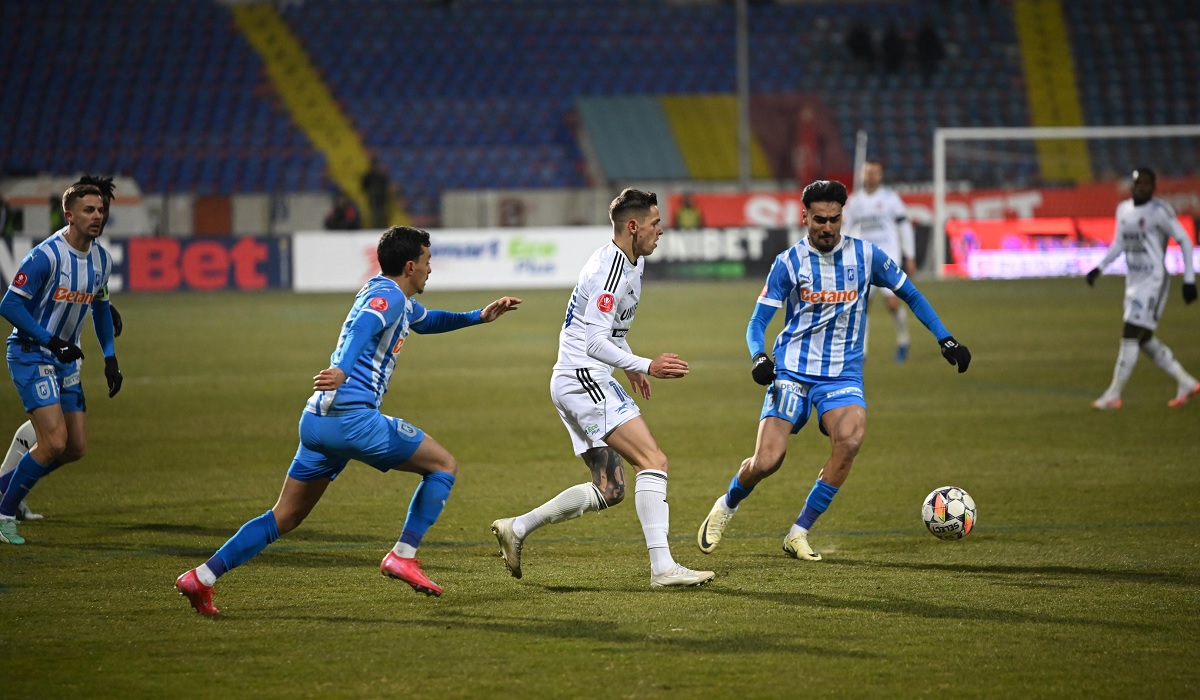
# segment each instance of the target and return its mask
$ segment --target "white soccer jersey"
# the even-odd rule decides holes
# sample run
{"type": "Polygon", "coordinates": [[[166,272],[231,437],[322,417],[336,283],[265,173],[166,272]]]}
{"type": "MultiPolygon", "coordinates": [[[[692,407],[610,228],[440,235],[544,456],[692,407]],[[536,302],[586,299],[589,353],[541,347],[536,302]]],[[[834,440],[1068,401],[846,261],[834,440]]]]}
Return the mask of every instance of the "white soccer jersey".
{"type": "Polygon", "coordinates": [[[1179,223],[1173,209],[1165,202],[1155,197],[1139,206],[1134,204],[1132,199],[1123,200],[1116,209],[1116,227],[1113,241],[1105,256],[1098,265],[1101,270],[1116,259],[1121,253],[1125,254],[1128,271],[1126,281],[1127,290],[1134,289],[1149,291],[1162,289],[1168,282],[1168,275],[1165,264],[1168,237],[1176,240],[1181,248],[1185,265],[1184,282],[1194,282],[1194,272],[1192,262],[1193,245],[1187,233],[1179,223]]]}
{"type": "Polygon", "coordinates": [[[915,258],[915,243],[912,227],[907,217],[907,210],[901,198],[891,188],[879,187],[873,192],[869,193],[864,190],[857,190],[849,198],[843,209],[842,231],[847,235],[873,243],[894,260],[900,261],[902,257],[915,258]]]}
{"type": "Polygon", "coordinates": [[[596,251],[582,268],[568,304],[563,328],[560,332],[558,357],[554,371],[587,368],[609,373],[616,367],[645,373],[649,370],[650,360],[632,354],[625,338],[632,324],[639,303],[644,265],[644,258],[632,264],[623,251],[611,242],[596,251]]]}

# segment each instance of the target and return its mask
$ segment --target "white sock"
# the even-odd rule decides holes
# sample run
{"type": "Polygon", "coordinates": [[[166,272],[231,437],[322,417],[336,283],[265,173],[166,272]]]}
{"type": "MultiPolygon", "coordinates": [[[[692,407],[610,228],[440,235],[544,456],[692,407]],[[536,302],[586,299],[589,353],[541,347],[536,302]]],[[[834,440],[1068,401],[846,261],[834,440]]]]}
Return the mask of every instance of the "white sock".
{"type": "Polygon", "coordinates": [[[1197,380],[1185,370],[1175,358],[1170,348],[1155,337],[1153,337],[1142,345],[1142,349],[1156,364],[1161,369],[1176,380],[1181,390],[1189,390],[1196,385],[1197,380]]]}
{"type": "Polygon", "coordinates": [[[669,506],[667,502],[667,475],[666,471],[646,469],[638,472],[635,481],[635,506],[645,537],[651,561],[652,574],[657,575],[674,568],[675,562],[670,552],[667,538],[669,529],[669,506]]]}
{"type": "Polygon", "coordinates": [[[786,538],[789,538],[798,533],[803,533],[807,534],[808,530],[797,525],[798,524],[793,523],[786,538]]]}
{"type": "Polygon", "coordinates": [[[19,461],[31,448],[36,442],[36,434],[30,421],[26,421],[14,434],[13,440],[3,461],[0,465],[0,477],[16,468],[19,461]]]}
{"type": "Polygon", "coordinates": [[[897,335],[897,346],[908,346],[910,343],[910,338],[907,321],[907,313],[905,308],[902,306],[892,313],[892,317],[896,327],[897,335]]]}
{"type": "Polygon", "coordinates": [[[581,517],[584,513],[601,509],[600,494],[592,483],[583,483],[568,488],[532,511],[516,518],[513,524],[514,534],[519,538],[524,538],[535,530],[545,525],[558,523],[581,517]]]}
{"type": "Polygon", "coordinates": [[[418,549],[409,544],[397,541],[392,550],[398,557],[405,558],[414,558],[418,549]]]}
{"type": "Polygon", "coordinates": [[[1111,398],[1119,398],[1138,361],[1138,344],[1136,339],[1123,338],[1120,342],[1118,357],[1114,370],[1112,381],[1104,395],[1111,398]]]}
{"type": "Polygon", "coordinates": [[[205,563],[195,568],[197,577],[203,585],[211,587],[215,584],[217,577],[205,563]]]}

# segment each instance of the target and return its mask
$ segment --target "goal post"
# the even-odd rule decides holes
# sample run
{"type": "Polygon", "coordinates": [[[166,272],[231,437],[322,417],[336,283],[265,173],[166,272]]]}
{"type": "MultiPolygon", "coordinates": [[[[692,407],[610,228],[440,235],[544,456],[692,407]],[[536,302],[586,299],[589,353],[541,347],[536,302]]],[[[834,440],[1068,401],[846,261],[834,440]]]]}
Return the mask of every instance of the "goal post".
{"type": "MultiPolygon", "coordinates": [[[[939,127],[934,130],[933,149],[933,210],[932,249],[935,275],[940,278],[945,275],[945,262],[947,258],[947,183],[949,175],[948,159],[955,144],[961,149],[972,143],[981,145],[985,142],[1017,142],[1036,148],[1043,142],[1062,142],[1066,140],[1110,140],[1114,139],[1151,140],[1174,139],[1200,139],[1200,124],[1148,126],[1068,127],[939,127]]],[[[1196,166],[1195,158],[1200,155],[1193,145],[1174,154],[1191,168],[1196,166]]],[[[1020,155],[997,155],[992,157],[1010,162],[1019,158],[1031,163],[1036,172],[1037,156],[1027,153],[1020,155]]],[[[1121,173],[1141,165],[1161,169],[1162,165],[1148,158],[1143,161],[1122,163],[1121,173]]]]}

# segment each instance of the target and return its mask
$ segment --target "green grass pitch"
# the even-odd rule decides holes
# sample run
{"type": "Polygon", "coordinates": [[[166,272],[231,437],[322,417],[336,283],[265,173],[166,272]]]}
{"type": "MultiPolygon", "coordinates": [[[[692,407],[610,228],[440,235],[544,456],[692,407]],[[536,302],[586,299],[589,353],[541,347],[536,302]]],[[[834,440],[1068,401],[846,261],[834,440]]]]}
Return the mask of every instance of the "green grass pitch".
{"type": "MultiPolygon", "coordinates": [[[[352,294],[125,295],[116,300],[128,327],[118,346],[126,383],[117,399],[106,398],[99,351],[89,328],[84,375],[89,401],[89,456],[44,480],[28,499],[47,519],[21,526],[27,546],[0,546],[0,624],[5,640],[0,696],[9,697],[629,697],[1195,697],[1200,690],[1200,401],[1171,411],[1174,384],[1143,356],[1117,413],[1096,413],[1087,405],[1110,381],[1120,326],[1121,280],[1107,277],[1091,290],[1080,279],[1007,282],[928,281],[920,285],[950,329],[975,355],[965,376],[945,363],[928,333],[910,317],[915,345],[907,365],[892,363],[893,332],[880,299],[875,300],[867,371],[868,435],[851,477],[810,537],[824,562],[788,560],[779,548],[829,450],[814,424],[793,438],[785,465],[744,503],[717,552],[704,556],[695,547],[696,528],[753,445],[762,390],[751,381],[743,331],[761,283],[648,283],[629,341],[642,356],[674,351],[692,364],[689,378],[653,382],[653,398],[638,402],[670,461],[671,545],[677,561],[717,571],[715,582],[698,590],[650,590],[648,557],[632,503],[539,531],[526,542],[523,581],[506,574],[489,530],[491,520],[524,512],[587,477],[549,400],[548,383],[567,291],[524,292],[524,306],[494,324],[444,335],[409,337],[383,407],[440,439],[460,461],[459,484],[418,554],[446,594],[433,600],[379,574],[378,563],[398,534],[417,477],[351,465],[302,527],[217,583],[218,619],[200,618],[172,588],[174,577],[208,558],[242,523],[271,507],[296,446],[296,424],[314,374],[326,366],[352,294]],[[978,528],[962,542],[941,542],[923,530],[918,507],[929,490],[949,483],[967,489],[979,504],[978,528]]],[[[1176,279],[1159,335],[1193,373],[1200,372],[1200,305],[1184,306],[1176,279]]],[[[425,304],[452,310],[477,308],[499,293],[438,292],[436,261],[425,304]]],[[[11,388],[0,402],[1,440],[25,418],[11,388]]]]}

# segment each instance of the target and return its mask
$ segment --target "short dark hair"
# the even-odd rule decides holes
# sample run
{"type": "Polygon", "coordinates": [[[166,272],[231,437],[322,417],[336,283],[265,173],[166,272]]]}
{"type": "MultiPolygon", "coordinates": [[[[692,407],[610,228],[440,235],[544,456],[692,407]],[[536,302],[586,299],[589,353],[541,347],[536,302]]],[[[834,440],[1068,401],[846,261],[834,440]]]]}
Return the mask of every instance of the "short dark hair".
{"type": "Polygon", "coordinates": [[[394,226],[383,232],[377,247],[377,260],[384,275],[389,276],[398,276],[402,274],[407,262],[419,260],[423,248],[431,247],[430,236],[428,232],[417,228],[405,226],[394,226]]]}
{"type": "Polygon", "coordinates": [[[630,216],[639,213],[643,215],[649,211],[650,207],[658,204],[657,194],[632,188],[626,188],[610,203],[609,212],[610,220],[615,227],[627,221],[630,216]]]}
{"type": "Polygon", "coordinates": [[[94,195],[98,196],[107,203],[103,193],[99,187],[93,184],[83,184],[77,183],[72,185],[63,193],[62,200],[62,204],[64,211],[69,211],[75,202],[82,197],[90,195],[94,195]]]}
{"type": "Polygon", "coordinates": [[[816,202],[835,202],[844,206],[848,197],[847,189],[842,182],[831,180],[817,180],[805,187],[802,194],[802,201],[806,209],[816,202]]]}
{"type": "Polygon", "coordinates": [[[1155,171],[1148,167],[1136,167],[1133,172],[1133,179],[1138,179],[1143,177],[1147,178],[1151,181],[1156,183],[1157,180],[1155,171]]]}

